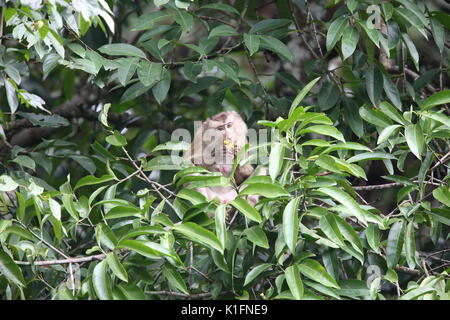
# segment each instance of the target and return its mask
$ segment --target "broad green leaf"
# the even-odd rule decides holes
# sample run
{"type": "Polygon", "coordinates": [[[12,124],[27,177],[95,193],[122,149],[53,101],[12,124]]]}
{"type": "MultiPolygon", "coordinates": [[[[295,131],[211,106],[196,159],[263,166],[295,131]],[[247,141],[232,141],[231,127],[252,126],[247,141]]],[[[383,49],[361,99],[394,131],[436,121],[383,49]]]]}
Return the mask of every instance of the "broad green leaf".
{"type": "Polygon", "coordinates": [[[263,33],[269,32],[278,29],[286,27],[287,27],[293,22],[289,19],[263,19],[252,26],[249,32],[250,34],[263,33]]]}
{"type": "Polygon", "coordinates": [[[214,233],[192,222],[186,222],[188,223],[179,224],[174,226],[174,230],[180,232],[190,240],[201,243],[201,244],[206,245],[215,249],[221,253],[223,253],[224,248],[223,248],[221,243],[214,233]]]}
{"type": "Polygon", "coordinates": [[[323,187],[318,189],[318,191],[323,193],[331,197],[346,207],[349,212],[356,217],[362,222],[366,225],[366,214],[357,202],[345,192],[335,187],[323,187]]]}
{"type": "Polygon", "coordinates": [[[256,183],[248,186],[238,194],[241,195],[260,195],[269,198],[274,198],[286,196],[289,196],[289,194],[284,188],[277,184],[256,183]]]}
{"type": "Polygon", "coordinates": [[[365,105],[360,108],[359,111],[360,116],[367,122],[371,123],[377,126],[384,128],[392,124],[392,121],[380,111],[376,109],[371,108],[365,105]]]}
{"type": "Polygon", "coordinates": [[[422,110],[426,110],[432,108],[432,107],[450,103],[450,90],[444,90],[435,93],[420,104],[422,110]]]}
{"type": "Polygon", "coordinates": [[[379,104],[379,107],[381,111],[382,112],[391,119],[401,124],[406,125],[407,123],[406,121],[394,107],[389,103],[385,101],[379,104]]]}
{"type": "Polygon", "coordinates": [[[419,54],[414,44],[411,39],[407,33],[401,33],[401,36],[412,58],[414,63],[417,70],[419,69],[419,54]]]}
{"type": "Polygon", "coordinates": [[[256,266],[246,275],[244,283],[244,287],[255,279],[262,273],[272,266],[272,264],[270,263],[264,263],[256,266]]]}
{"type": "Polygon", "coordinates": [[[285,273],[286,281],[291,292],[295,299],[300,300],[302,300],[304,296],[304,289],[299,270],[298,266],[294,264],[285,269],[285,273]]]}
{"type": "Polygon", "coordinates": [[[373,160],[386,160],[395,159],[395,157],[391,154],[383,152],[368,152],[364,153],[361,153],[354,156],[348,159],[347,160],[348,163],[352,163],[360,161],[373,160]]]}
{"type": "Polygon", "coordinates": [[[433,197],[446,206],[450,208],[450,191],[448,187],[442,186],[441,187],[434,189],[432,195],[433,193],[433,197]]]}
{"type": "Polygon", "coordinates": [[[333,137],[334,138],[343,142],[345,142],[345,140],[342,134],[339,130],[332,126],[326,125],[313,125],[299,131],[298,134],[301,135],[307,133],[313,133],[320,134],[333,137]]]}
{"type": "Polygon", "coordinates": [[[184,10],[177,10],[177,11],[174,17],[175,21],[181,26],[184,31],[189,32],[193,27],[194,23],[194,19],[192,15],[186,11],[184,10]]]}
{"type": "Polygon", "coordinates": [[[427,111],[423,112],[422,111],[421,115],[434,120],[450,128],[450,117],[449,117],[442,113],[427,111]]]}
{"type": "Polygon", "coordinates": [[[217,27],[216,27],[210,31],[208,37],[212,37],[229,36],[236,36],[240,34],[232,27],[228,25],[221,25],[217,27]]]}
{"type": "Polygon", "coordinates": [[[218,206],[215,212],[215,219],[216,234],[223,248],[225,248],[226,244],[227,229],[226,226],[226,215],[227,217],[226,205],[223,204],[218,206]]]}
{"type": "Polygon", "coordinates": [[[239,11],[237,10],[233,7],[229,5],[221,3],[214,3],[210,4],[206,4],[199,8],[202,9],[213,9],[228,12],[232,13],[236,15],[239,15],[239,11]]]}
{"type": "Polygon", "coordinates": [[[421,127],[419,123],[408,125],[405,128],[405,138],[408,145],[411,151],[419,160],[421,159],[421,155],[423,151],[425,142],[423,133],[421,127]]]}
{"type": "Polygon", "coordinates": [[[386,94],[389,99],[394,105],[397,109],[401,111],[402,109],[402,105],[399,91],[397,87],[391,80],[389,77],[383,74],[383,87],[386,94]]]}
{"type": "Polygon", "coordinates": [[[259,35],[245,34],[243,36],[245,45],[249,51],[250,55],[251,56],[259,50],[260,42],[259,35]]]}
{"type": "Polygon", "coordinates": [[[35,161],[29,157],[25,155],[20,155],[13,159],[12,161],[26,168],[28,168],[34,171],[35,169],[35,161]]]}
{"type": "Polygon", "coordinates": [[[406,257],[408,265],[411,269],[414,269],[416,265],[416,256],[415,258],[416,251],[414,229],[414,222],[412,221],[410,222],[409,222],[406,228],[405,237],[405,249],[406,257]]]}
{"type": "Polygon", "coordinates": [[[306,259],[301,263],[298,266],[299,271],[305,276],[313,280],[322,284],[327,287],[333,287],[331,288],[341,289],[337,283],[320,263],[315,260],[310,259],[306,259]]]}
{"type": "Polygon", "coordinates": [[[0,250],[0,273],[8,279],[8,280],[21,287],[26,287],[26,283],[21,270],[15,263],[7,253],[2,250],[0,250]]]}
{"type": "Polygon", "coordinates": [[[275,181],[281,170],[283,166],[284,160],[284,150],[285,152],[284,145],[281,143],[276,143],[272,146],[271,151],[269,157],[269,174],[273,182],[274,181],[275,181]]]}
{"type": "Polygon", "coordinates": [[[260,47],[272,51],[288,61],[291,62],[294,60],[294,56],[291,50],[282,42],[276,38],[271,36],[263,35],[262,35],[258,38],[260,38],[260,47]]]}
{"type": "Polygon", "coordinates": [[[289,113],[289,117],[291,117],[292,114],[299,105],[300,103],[304,98],[310,91],[315,84],[320,80],[320,77],[317,77],[311,81],[304,87],[302,89],[297,95],[295,99],[293,101],[291,105],[289,113]]]}
{"type": "Polygon", "coordinates": [[[186,293],[184,294],[189,294],[185,283],[182,276],[180,274],[176,269],[168,265],[164,265],[163,268],[163,275],[169,282],[172,286],[181,292],[186,293]]]}
{"type": "Polygon", "coordinates": [[[328,28],[326,39],[326,47],[327,51],[330,51],[334,47],[341,37],[346,27],[348,20],[349,19],[345,16],[341,16],[332,22],[328,28]]]}
{"type": "Polygon", "coordinates": [[[257,226],[253,226],[253,227],[244,230],[244,232],[248,239],[249,240],[256,245],[267,249],[269,248],[269,245],[267,237],[264,231],[261,227],[257,226]]]}
{"type": "Polygon", "coordinates": [[[298,237],[299,221],[298,212],[298,208],[300,200],[300,197],[296,197],[289,202],[286,206],[283,212],[283,219],[282,223],[283,231],[283,235],[286,243],[291,252],[295,255],[296,249],[296,245],[298,237]]]}
{"type": "Polygon", "coordinates": [[[380,240],[381,238],[378,227],[374,224],[369,224],[365,231],[367,241],[371,249],[375,251],[376,253],[380,253],[380,240]]]}
{"type": "Polygon", "coordinates": [[[381,72],[377,67],[371,66],[365,71],[366,88],[369,98],[373,105],[377,105],[379,100],[380,100],[383,88],[383,76],[381,72]]]}
{"type": "Polygon", "coordinates": [[[102,53],[114,56],[133,56],[141,58],[146,59],[146,56],[144,52],[140,49],[132,45],[124,43],[114,43],[112,44],[108,44],[101,46],[101,47],[97,49],[102,53]]]}
{"type": "Polygon", "coordinates": [[[74,191],[79,188],[85,186],[90,185],[94,185],[104,183],[115,179],[115,177],[111,175],[107,174],[98,178],[94,176],[90,175],[82,178],[79,180],[74,188],[74,191]]]}
{"type": "Polygon", "coordinates": [[[35,126],[46,127],[57,128],[62,126],[66,126],[70,125],[69,121],[66,119],[56,114],[51,115],[37,114],[33,113],[17,112],[17,114],[28,120],[35,126]]]}
{"type": "Polygon", "coordinates": [[[344,239],[342,234],[338,226],[335,218],[333,214],[329,213],[325,213],[319,220],[319,225],[321,230],[329,239],[337,244],[341,247],[345,247],[344,239]]]}
{"type": "Polygon", "coordinates": [[[343,60],[344,60],[351,56],[355,50],[359,40],[359,34],[356,28],[352,27],[346,27],[344,33],[343,31],[342,40],[342,44],[341,48],[343,56],[343,60]]]}
{"type": "Polygon", "coordinates": [[[113,300],[112,292],[111,281],[107,273],[107,261],[103,260],[95,266],[92,275],[92,281],[95,292],[97,296],[100,300],[113,300]]]}
{"type": "Polygon", "coordinates": [[[404,225],[402,219],[393,224],[389,232],[386,249],[386,255],[387,265],[389,269],[395,268],[399,260],[402,251],[404,236],[404,225]]]}
{"type": "Polygon", "coordinates": [[[263,220],[262,219],[260,213],[244,199],[239,197],[229,203],[249,219],[259,223],[263,220]]]}
{"type": "Polygon", "coordinates": [[[109,267],[117,277],[123,281],[128,282],[128,275],[125,268],[123,266],[114,252],[111,252],[107,254],[106,260],[108,264],[109,267]]]}
{"type": "Polygon", "coordinates": [[[377,142],[377,144],[380,144],[386,141],[397,129],[401,127],[400,125],[391,125],[384,128],[379,135],[377,142]]]}

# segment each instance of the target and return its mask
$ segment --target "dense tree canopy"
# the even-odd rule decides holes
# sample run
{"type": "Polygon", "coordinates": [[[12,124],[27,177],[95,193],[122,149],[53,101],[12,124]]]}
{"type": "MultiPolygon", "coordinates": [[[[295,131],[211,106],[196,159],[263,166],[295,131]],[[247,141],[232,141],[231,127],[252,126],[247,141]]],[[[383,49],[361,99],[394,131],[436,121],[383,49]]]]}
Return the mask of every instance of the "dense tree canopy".
{"type": "Polygon", "coordinates": [[[259,0],[141,0],[0,0],[0,163],[0,299],[449,299],[450,153],[450,107],[449,50],[450,6],[444,1],[384,0],[259,0]],[[237,199],[227,204],[207,200],[194,187],[234,184],[232,179],[194,167],[181,156],[189,142],[174,138],[176,132],[194,133],[195,122],[225,110],[237,110],[256,135],[246,147],[251,157],[245,159],[240,152],[234,164],[257,159],[257,165],[268,168],[267,176],[251,176],[237,199]],[[250,194],[261,195],[256,207],[249,204],[244,196],[250,194]]]}

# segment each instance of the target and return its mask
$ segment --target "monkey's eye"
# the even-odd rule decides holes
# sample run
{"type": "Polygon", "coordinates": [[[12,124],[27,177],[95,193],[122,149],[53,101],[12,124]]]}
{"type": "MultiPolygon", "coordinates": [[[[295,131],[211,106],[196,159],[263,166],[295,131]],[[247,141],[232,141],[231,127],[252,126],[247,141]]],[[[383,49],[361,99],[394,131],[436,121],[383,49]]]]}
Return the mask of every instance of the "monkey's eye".
{"type": "Polygon", "coordinates": [[[223,131],[225,129],[224,125],[222,125],[216,128],[220,131],[223,131]]]}
{"type": "Polygon", "coordinates": [[[232,123],[231,122],[227,124],[227,128],[231,128],[232,127],[232,123]]]}

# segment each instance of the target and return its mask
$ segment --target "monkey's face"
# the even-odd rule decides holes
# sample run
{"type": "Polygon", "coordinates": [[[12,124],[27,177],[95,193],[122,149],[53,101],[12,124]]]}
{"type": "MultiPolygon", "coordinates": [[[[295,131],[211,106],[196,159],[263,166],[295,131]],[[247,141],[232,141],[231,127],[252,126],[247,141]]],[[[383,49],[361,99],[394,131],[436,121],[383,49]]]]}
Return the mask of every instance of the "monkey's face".
{"type": "Polygon", "coordinates": [[[222,112],[205,121],[201,132],[203,149],[202,154],[202,166],[206,167],[207,169],[220,172],[227,176],[231,174],[233,161],[237,153],[246,142],[246,136],[247,128],[241,117],[235,112],[222,112]]]}

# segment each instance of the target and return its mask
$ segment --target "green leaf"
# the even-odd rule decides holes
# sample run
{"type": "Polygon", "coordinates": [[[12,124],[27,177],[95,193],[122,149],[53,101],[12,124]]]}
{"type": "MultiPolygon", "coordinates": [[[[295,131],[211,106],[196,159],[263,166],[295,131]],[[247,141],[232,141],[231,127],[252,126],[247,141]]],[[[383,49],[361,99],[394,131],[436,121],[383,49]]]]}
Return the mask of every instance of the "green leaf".
{"type": "Polygon", "coordinates": [[[228,12],[232,13],[236,15],[239,15],[239,11],[237,10],[233,7],[229,5],[221,3],[214,3],[210,4],[206,4],[199,8],[202,9],[213,9],[228,12]]]}
{"type": "Polygon", "coordinates": [[[366,121],[380,127],[384,128],[392,124],[391,120],[380,111],[372,108],[370,108],[367,106],[363,106],[359,109],[359,113],[362,118],[366,121]]]}
{"type": "Polygon", "coordinates": [[[374,224],[369,224],[365,232],[367,241],[369,245],[376,253],[380,253],[380,240],[381,238],[378,227],[374,224]]]}
{"type": "Polygon", "coordinates": [[[295,299],[300,300],[302,300],[304,296],[304,290],[302,281],[300,275],[299,269],[297,265],[292,265],[285,269],[285,273],[286,281],[291,292],[295,299]]]}
{"type": "Polygon", "coordinates": [[[403,245],[404,235],[404,228],[403,219],[393,224],[389,232],[386,249],[386,255],[387,265],[389,269],[394,268],[397,264],[399,260],[401,253],[403,245]]]}
{"type": "Polygon", "coordinates": [[[283,188],[280,185],[276,184],[259,183],[255,183],[248,186],[238,194],[241,195],[259,195],[263,196],[267,198],[275,198],[280,197],[289,196],[289,193],[283,188]]]}
{"type": "Polygon", "coordinates": [[[240,34],[232,27],[228,25],[221,25],[217,27],[216,27],[210,31],[208,37],[212,37],[229,36],[236,36],[240,34]]]}
{"type": "Polygon", "coordinates": [[[293,101],[291,105],[289,113],[289,117],[291,117],[291,116],[300,103],[304,98],[310,91],[315,84],[320,80],[320,77],[317,77],[311,81],[304,87],[302,89],[297,95],[295,99],[293,101]]]}
{"type": "Polygon", "coordinates": [[[156,250],[155,250],[149,246],[143,241],[135,240],[123,239],[117,244],[116,249],[125,248],[134,251],[144,256],[152,259],[156,259],[160,257],[161,253],[156,250]]]}
{"type": "Polygon", "coordinates": [[[178,271],[174,268],[168,265],[164,265],[163,268],[163,275],[169,282],[172,286],[181,292],[187,294],[189,294],[185,283],[182,277],[178,271]]]}
{"type": "Polygon", "coordinates": [[[326,47],[327,51],[331,51],[341,37],[347,25],[348,18],[345,16],[340,16],[335,20],[331,23],[328,29],[326,39],[326,47]]]}
{"type": "Polygon", "coordinates": [[[351,56],[355,50],[359,40],[359,34],[356,28],[352,27],[346,27],[342,37],[342,44],[341,48],[343,56],[343,60],[344,60],[351,56]]]}
{"type": "Polygon", "coordinates": [[[223,248],[221,243],[214,233],[192,222],[186,222],[188,223],[179,224],[174,226],[174,230],[175,230],[181,233],[185,236],[190,240],[201,243],[201,244],[206,245],[213,248],[221,253],[223,253],[224,248],[223,248]]]}
{"type": "Polygon", "coordinates": [[[6,175],[1,175],[0,178],[0,191],[7,192],[9,192],[15,190],[19,185],[10,177],[6,175]]]}
{"type": "Polygon", "coordinates": [[[401,127],[400,125],[391,125],[386,127],[381,131],[381,132],[378,138],[377,143],[378,144],[380,144],[386,141],[397,129],[401,127]]]}
{"type": "Polygon", "coordinates": [[[300,197],[296,197],[289,202],[286,206],[283,212],[283,216],[282,225],[284,239],[288,247],[294,255],[296,251],[296,245],[298,237],[299,221],[298,212],[298,208],[300,200],[300,197]]]}
{"type": "Polygon", "coordinates": [[[137,216],[138,217],[142,215],[142,211],[140,209],[130,205],[131,206],[119,206],[121,205],[113,207],[109,210],[105,216],[105,219],[113,219],[127,217],[133,216],[137,216]]]}
{"type": "Polygon", "coordinates": [[[141,82],[137,82],[129,87],[123,94],[120,99],[120,103],[124,103],[134,99],[138,97],[148,91],[154,84],[149,85],[151,86],[146,86],[141,82]]]}
{"type": "Polygon", "coordinates": [[[294,60],[294,56],[291,50],[282,42],[276,38],[271,36],[263,35],[262,35],[258,38],[260,38],[260,47],[272,51],[288,61],[291,62],[294,60]]]}
{"type": "Polygon", "coordinates": [[[272,146],[271,151],[269,157],[269,174],[273,182],[274,181],[275,181],[280,172],[284,162],[284,145],[281,143],[276,143],[272,146]]]}
{"type": "Polygon", "coordinates": [[[320,134],[333,137],[334,138],[343,142],[345,142],[345,140],[342,134],[339,130],[332,126],[328,125],[314,125],[301,130],[298,133],[298,135],[301,135],[305,133],[313,133],[320,134]]]}
{"type": "Polygon", "coordinates": [[[15,86],[11,81],[10,79],[4,79],[4,84],[5,84],[7,100],[10,108],[11,113],[14,114],[16,111],[18,107],[18,100],[16,92],[15,86]]]}
{"type": "Polygon", "coordinates": [[[94,185],[99,184],[113,180],[115,177],[111,175],[104,175],[98,178],[94,176],[90,175],[85,177],[84,177],[79,180],[74,188],[74,190],[75,190],[81,187],[89,185],[94,185]]]}
{"type": "Polygon", "coordinates": [[[227,217],[226,205],[222,204],[222,205],[217,206],[215,213],[215,219],[216,234],[223,248],[225,248],[226,244],[227,229],[226,226],[226,215],[227,217]]]}
{"type": "Polygon", "coordinates": [[[369,98],[373,105],[377,105],[379,100],[380,100],[383,88],[383,76],[381,72],[377,67],[371,66],[366,70],[365,74],[366,84],[367,95],[368,93],[369,98]]]}
{"type": "Polygon", "coordinates": [[[255,279],[262,273],[272,266],[272,264],[270,263],[264,263],[256,266],[246,275],[244,283],[244,287],[255,279]]]}
{"type": "Polygon", "coordinates": [[[402,105],[399,91],[395,84],[393,83],[389,77],[383,74],[383,87],[386,94],[389,99],[394,105],[398,110],[402,111],[402,105]]]}
{"type": "Polygon", "coordinates": [[[107,254],[106,260],[108,264],[109,267],[117,277],[123,281],[128,282],[128,276],[126,271],[122,264],[120,262],[117,256],[114,252],[111,252],[107,254]]]}
{"type": "Polygon", "coordinates": [[[141,58],[146,59],[146,56],[144,52],[140,49],[132,45],[123,43],[115,43],[111,44],[107,44],[102,46],[97,50],[102,53],[114,56],[133,56],[141,58]]]}
{"type": "Polygon", "coordinates": [[[424,136],[421,127],[419,123],[415,123],[417,124],[413,124],[405,126],[405,135],[406,141],[411,151],[419,160],[421,159],[421,155],[423,151],[425,141],[424,140],[424,136]]]}
{"type": "Polygon", "coordinates": [[[352,163],[361,161],[372,160],[386,160],[395,159],[395,157],[391,154],[383,152],[369,152],[365,153],[361,153],[354,156],[348,159],[347,160],[348,163],[352,163]]]}
{"type": "Polygon", "coordinates": [[[419,70],[419,54],[414,44],[408,34],[404,33],[401,33],[401,36],[410,54],[413,59],[413,61],[417,70],[419,70]]]}
{"type": "Polygon", "coordinates": [[[450,117],[449,117],[442,113],[427,111],[428,112],[424,112],[420,113],[421,115],[434,120],[441,123],[450,128],[450,117]]]}
{"type": "Polygon", "coordinates": [[[379,104],[379,107],[381,111],[382,112],[391,119],[401,124],[406,125],[407,123],[406,121],[394,107],[389,103],[385,101],[379,104]]]}
{"type": "Polygon", "coordinates": [[[408,265],[411,269],[414,269],[416,265],[416,256],[415,258],[416,251],[414,229],[414,222],[412,221],[410,222],[409,222],[406,228],[405,237],[405,247],[406,257],[408,265]]]}
{"type": "Polygon", "coordinates": [[[333,287],[331,288],[341,289],[337,283],[320,263],[314,260],[310,259],[305,259],[302,263],[298,265],[298,268],[301,273],[312,280],[320,283],[327,287],[333,287]]]}
{"type": "Polygon", "coordinates": [[[346,207],[349,212],[356,217],[362,222],[366,225],[366,214],[359,204],[345,192],[335,187],[324,187],[318,189],[318,191],[327,195],[331,197],[346,207]]]}
{"type": "Polygon", "coordinates": [[[441,187],[434,189],[432,195],[433,193],[433,197],[443,204],[448,207],[450,207],[450,192],[448,188],[449,187],[442,186],[441,187]]]}
{"type": "Polygon", "coordinates": [[[239,197],[229,203],[234,207],[240,212],[244,214],[247,218],[256,222],[260,223],[262,220],[260,213],[244,199],[239,197]]]}
{"type": "Polygon", "coordinates": [[[107,263],[105,259],[95,266],[92,275],[92,281],[95,292],[97,296],[100,300],[113,300],[112,292],[111,281],[106,271],[107,269],[107,263]]]}
{"type": "Polygon", "coordinates": [[[22,166],[30,169],[34,171],[35,169],[35,161],[29,157],[24,155],[20,155],[13,159],[12,161],[17,163],[22,166]]]}
{"type": "Polygon", "coordinates": [[[127,141],[125,137],[122,135],[116,130],[114,130],[114,134],[110,135],[105,138],[106,142],[110,144],[115,146],[120,147],[127,145],[127,141]]]}
{"type": "Polygon", "coordinates": [[[192,28],[194,24],[194,20],[193,16],[189,13],[183,10],[177,10],[177,11],[174,17],[175,21],[181,26],[183,30],[187,32],[191,31],[192,28]]]}
{"type": "Polygon", "coordinates": [[[243,35],[245,45],[249,51],[250,55],[251,56],[259,50],[260,43],[260,39],[258,35],[246,34],[243,35]]]}
{"type": "Polygon", "coordinates": [[[267,237],[265,233],[261,227],[257,226],[254,226],[250,228],[243,231],[249,240],[256,245],[267,249],[269,248],[269,245],[267,237]]]}
{"type": "Polygon", "coordinates": [[[14,234],[22,238],[32,241],[36,240],[32,233],[27,230],[23,228],[18,226],[13,225],[6,228],[2,231],[2,234],[8,235],[9,234],[14,234]]]}
{"type": "Polygon", "coordinates": [[[50,115],[52,116],[41,114],[29,113],[21,112],[17,112],[17,114],[30,121],[34,126],[47,127],[58,128],[56,127],[66,126],[70,125],[69,121],[66,119],[56,114],[50,115]]]}
{"type": "Polygon", "coordinates": [[[444,90],[435,93],[420,104],[422,110],[426,110],[435,106],[437,106],[450,103],[450,90],[444,90]]]}
{"type": "Polygon", "coordinates": [[[21,270],[15,263],[7,253],[2,250],[0,250],[0,271],[8,280],[21,287],[26,287],[26,283],[21,270]]]}
{"type": "Polygon", "coordinates": [[[148,87],[153,85],[159,81],[161,80],[163,73],[164,69],[162,65],[163,64],[144,61],[139,62],[139,67],[137,71],[138,77],[144,86],[148,87]]]}
{"type": "Polygon", "coordinates": [[[292,22],[290,19],[264,19],[252,26],[249,32],[251,34],[261,33],[265,33],[282,28],[288,27],[292,22]]]}

